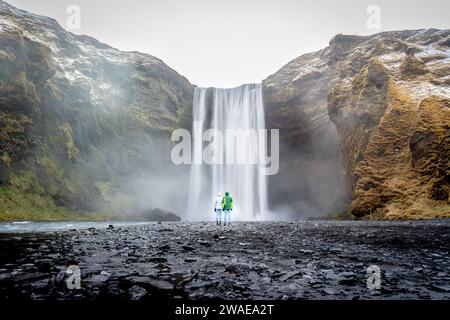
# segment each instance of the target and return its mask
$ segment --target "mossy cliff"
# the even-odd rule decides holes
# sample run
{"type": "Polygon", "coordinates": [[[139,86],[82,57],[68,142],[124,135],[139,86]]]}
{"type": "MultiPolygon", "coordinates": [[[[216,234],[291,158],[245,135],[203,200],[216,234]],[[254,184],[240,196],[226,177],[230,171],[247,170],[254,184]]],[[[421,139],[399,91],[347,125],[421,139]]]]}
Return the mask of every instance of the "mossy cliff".
{"type": "Polygon", "coordinates": [[[153,205],[152,189],[140,190],[141,197],[136,197],[136,183],[130,183],[150,172],[174,177],[180,168],[170,166],[170,132],[189,122],[193,87],[188,81],[155,57],[135,52],[121,52],[86,36],[79,36],[66,32],[52,19],[27,13],[0,1],[0,215],[1,219],[49,219],[95,217],[122,213],[153,205]]]}
{"type": "MultiPolygon", "coordinates": [[[[450,217],[449,197],[450,101],[449,75],[450,69],[449,30],[426,30],[387,32],[365,37],[338,35],[330,41],[330,46],[318,52],[305,55],[295,59],[265,81],[265,98],[269,127],[281,128],[284,145],[302,145],[302,152],[298,152],[299,148],[287,147],[286,152],[288,160],[281,163],[279,182],[288,176],[288,181],[309,181],[309,190],[318,193],[315,184],[334,187],[320,190],[328,196],[328,214],[341,210],[358,218],[398,219],[450,217]],[[341,151],[337,153],[332,144],[324,144],[324,136],[338,145],[341,151]],[[323,175],[321,170],[333,170],[333,175],[323,175]],[[332,205],[339,199],[340,206],[332,205]],[[332,163],[341,163],[333,169],[332,163]]],[[[285,192],[277,197],[295,196],[306,184],[290,183],[285,192]]],[[[323,200],[317,199],[315,206],[323,205],[323,200]]]]}

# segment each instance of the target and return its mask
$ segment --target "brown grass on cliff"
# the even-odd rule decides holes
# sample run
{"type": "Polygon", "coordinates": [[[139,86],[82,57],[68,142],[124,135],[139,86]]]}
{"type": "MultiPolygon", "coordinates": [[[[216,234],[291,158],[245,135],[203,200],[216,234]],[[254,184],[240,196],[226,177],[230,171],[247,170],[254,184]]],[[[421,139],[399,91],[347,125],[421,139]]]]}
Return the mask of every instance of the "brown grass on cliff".
{"type": "Polygon", "coordinates": [[[448,161],[450,112],[448,100],[436,97],[428,98],[422,101],[419,105],[403,90],[391,82],[388,87],[387,106],[386,113],[380,120],[377,132],[370,139],[364,152],[364,159],[356,165],[355,174],[357,180],[351,209],[354,214],[360,217],[371,218],[404,219],[450,217],[450,208],[448,204],[449,182],[448,161]]]}

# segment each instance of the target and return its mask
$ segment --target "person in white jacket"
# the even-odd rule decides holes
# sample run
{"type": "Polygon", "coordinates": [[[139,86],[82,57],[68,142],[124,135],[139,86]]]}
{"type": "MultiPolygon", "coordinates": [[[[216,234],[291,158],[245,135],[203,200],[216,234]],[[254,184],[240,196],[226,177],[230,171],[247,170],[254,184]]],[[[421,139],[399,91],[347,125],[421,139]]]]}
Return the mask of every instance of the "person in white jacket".
{"type": "Polygon", "coordinates": [[[222,209],[222,197],[220,191],[217,195],[217,196],[215,199],[214,209],[216,214],[216,223],[217,225],[221,225],[222,209]]]}

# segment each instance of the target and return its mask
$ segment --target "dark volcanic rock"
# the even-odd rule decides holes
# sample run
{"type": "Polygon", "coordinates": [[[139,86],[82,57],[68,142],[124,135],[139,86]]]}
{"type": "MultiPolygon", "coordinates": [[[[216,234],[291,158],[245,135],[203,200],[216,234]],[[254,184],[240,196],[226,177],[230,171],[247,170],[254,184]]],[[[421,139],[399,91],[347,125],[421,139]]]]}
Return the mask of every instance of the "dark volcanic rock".
{"type": "Polygon", "coordinates": [[[127,279],[129,280],[129,281],[152,289],[161,290],[173,290],[175,286],[171,283],[163,280],[159,280],[145,277],[132,277],[127,279]]]}
{"type": "Polygon", "coordinates": [[[0,299],[27,298],[99,299],[104,298],[137,299],[187,297],[194,299],[220,298],[227,299],[354,299],[450,299],[449,277],[450,220],[435,221],[401,222],[341,222],[323,221],[287,223],[280,222],[236,223],[226,231],[227,240],[218,242],[208,247],[199,243],[199,239],[210,239],[222,230],[212,223],[177,223],[171,225],[171,232],[158,232],[161,227],[157,224],[152,224],[115,228],[113,232],[98,227],[94,233],[87,230],[62,232],[57,235],[0,235],[2,250],[0,254],[0,299]],[[81,290],[68,290],[66,283],[69,276],[67,268],[75,263],[81,270],[81,290]],[[380,268],[381,286],[380,290],[367,288],[368,266],[376,265],[380,268]],[[173,245],[161,256],[161,248],[167,243],[180,243],[173,245]],[[252,248],[238,246],[239,243],[250,243],[252,248]],[[182,243],[191,244],[196,247],[188,247],[182,243]]]}
{"type": "Polygon", "coordinates": [[[139,300],[147,294],[147,291],[143,288],[137,285],[135,285],[129,289],[128,292],[129,295],[131,300],[139,300]]]}

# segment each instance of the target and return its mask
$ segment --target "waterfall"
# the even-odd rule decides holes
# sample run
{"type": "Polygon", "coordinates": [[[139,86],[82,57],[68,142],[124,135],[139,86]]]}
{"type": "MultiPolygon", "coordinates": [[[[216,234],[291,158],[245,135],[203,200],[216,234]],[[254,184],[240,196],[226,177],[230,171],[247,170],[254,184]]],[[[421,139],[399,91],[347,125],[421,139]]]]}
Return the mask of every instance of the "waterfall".
{"type": "MultiPolygon", "coordinates": [[[[195,88],[193,104],[193,162],[191,166],[191,177],[188,208],[188,218],[195,220],[214,220],[213,203],[218,192],[228,191],[234,200],[234,209],[232,213],[232,220],[254,220],[262,217],[267,210],[267,177],[262,174],[263,164],[259,163],[235,163],[231,164],[226,162],[210,164],[202,163],[203,149],[209,144],[215,155],[222,155],[221,159],[226,159],[227,151],[224,144],[218,139],[205,142],[204,132],[210,128],[220,130],[223,134],[223,142],[225,141],[226,129],[265,129],[264,109],[261,84],[246,84],[239,87],[229,89],[207,88],[195,88]]],[[[265,136],[258,135],[257,139],[258,143],[251,144],[249,148],[236,151],[245,153],[246,159],[257,159],[260,154],[266,154],[266,145],[265,136]]]]}

